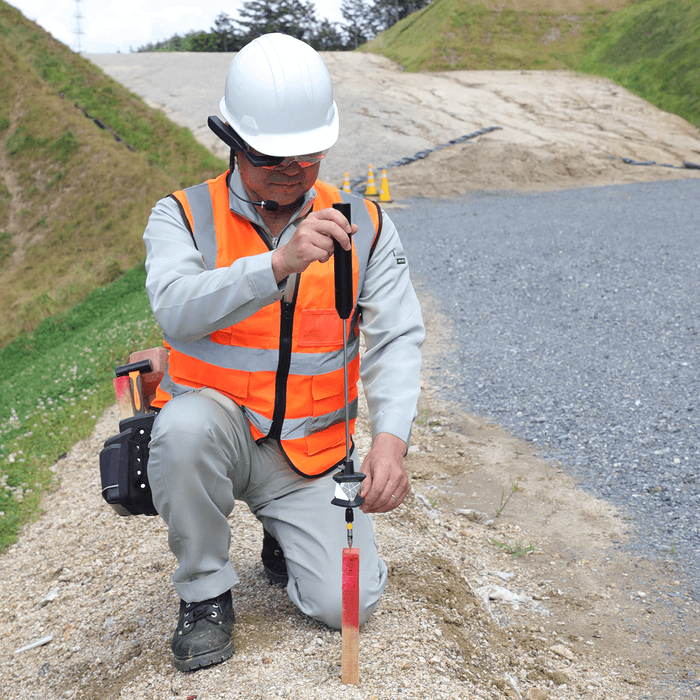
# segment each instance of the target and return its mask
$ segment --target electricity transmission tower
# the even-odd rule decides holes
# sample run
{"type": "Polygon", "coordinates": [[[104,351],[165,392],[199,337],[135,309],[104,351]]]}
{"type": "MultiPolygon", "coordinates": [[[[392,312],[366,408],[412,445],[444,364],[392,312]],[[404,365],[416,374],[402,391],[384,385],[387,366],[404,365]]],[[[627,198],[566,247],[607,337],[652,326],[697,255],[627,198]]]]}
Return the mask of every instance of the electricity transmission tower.
{"type": "Polygon", "coordinates": [[[75,20],[74,33],[76,37],[76,41],[77,53],[82,53],[82,36],[84,33],[82,26],[83,15],[82,15],[80,7],[81,0],[75,0],[76,4],[76,10],[73,16],[75,20]]]}

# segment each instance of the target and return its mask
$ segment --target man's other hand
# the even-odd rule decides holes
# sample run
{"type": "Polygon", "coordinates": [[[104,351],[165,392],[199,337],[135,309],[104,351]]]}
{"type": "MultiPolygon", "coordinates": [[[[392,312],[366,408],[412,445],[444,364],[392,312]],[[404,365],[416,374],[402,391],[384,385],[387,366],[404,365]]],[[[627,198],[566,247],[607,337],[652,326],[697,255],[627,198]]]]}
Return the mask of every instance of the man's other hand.
{"type": "Polygon", "coordinates": [[[350,225],[345,217],[338,211],[329,207],[317,212],[311,212],[299,226],[289,241],[275,250],[272,256],[272,267],[275,278],[278,283],[293,273],[301,273],[314,261],[327,262],[333,254],[334,248],[334,238],[347,251],[351,246],[349,236],[357,232],[358,228],[356,224],[350,225]]]}
{"type": "Polygon", "coordinates": [[[362,485],[361,496],[365,498],[365,503],[359,508],[366,513],[381,513],[391,511],[401,503],[410,490],[409,480],[403,463],[403,459],[407,449],[406,443],[398,437],[388,433],[379,433],[375,438],[371,449],[364,461],[360,470],[367,475],[362,485]]]}

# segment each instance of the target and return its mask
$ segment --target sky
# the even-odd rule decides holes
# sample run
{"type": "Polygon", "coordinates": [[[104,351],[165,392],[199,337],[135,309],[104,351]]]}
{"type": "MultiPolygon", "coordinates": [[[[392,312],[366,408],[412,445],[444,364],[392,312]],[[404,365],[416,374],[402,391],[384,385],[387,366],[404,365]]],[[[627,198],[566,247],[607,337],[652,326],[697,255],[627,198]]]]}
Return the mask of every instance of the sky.
{"type": "MultiPolygon", "coordinates": [[[[60,41],[74,50],[78,49],[76,30],[78,21],[75,16],[79,6],[82,17],[80,24],[82,28],[81,49],[83,53],[126,53],[150,42],[154,43],[189,31],[210,30],[215,17],[222,11],[235,18],[243,0],[196,0],[169,1],[165,0],[52,0],[8,0],[10,4],[20,10],[25,17],[36,22],[60,41]]],[[[327,18],[331,21],[343,21],[339,9],[342,0],[315,0],[318,18],[327,18]]]]}

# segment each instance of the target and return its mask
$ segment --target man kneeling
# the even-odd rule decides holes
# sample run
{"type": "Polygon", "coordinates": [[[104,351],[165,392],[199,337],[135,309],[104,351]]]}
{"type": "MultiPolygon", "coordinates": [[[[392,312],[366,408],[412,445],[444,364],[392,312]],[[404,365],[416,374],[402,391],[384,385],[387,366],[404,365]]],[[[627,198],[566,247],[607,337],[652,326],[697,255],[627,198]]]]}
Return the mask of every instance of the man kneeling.
{"type": "Polygon", "coordinates": [[[219,110],[225,120],[210,117],[210,126],[231,148],[230,169],[218,177],[161,199],[153,209],[145,233],[148,296],[169,352],[168,368],[153,405],[160,409],[153,428],[148,471],[155,506],[168,527],[169,546],[180,564],[172,578],[182,604],[172,643],[175,667],[186,672],[222,661],[233,655],[232,628],[235,620],[231,591],[239,579],[229,556],[231,533],[227,519],[237,499],[246,503],[264,527],[262,561],[269,580],[285,584],[288,595],[302,612],[335,628],[341,627],[341,558],[346,536],[340,510],[331,504],[336,486],[332,477],[345,457],[345,406],[342,326],[334,304],[334,240],[352,253],[355,296],[347,340],[351,429],[357,413],[357,381],[361,376],[370,411],[373,444],[362,465],[364,504],[356,514],[355,543],[361,552],[360,624],[375,610],[386,583],[386,567],[378,555],[370,516],[397,508],[410,490],[403,464],[419,391],[420,350],[425,330],[397,231],[388,216],[374,203],[341,191],[317,179],[321,162],[338,137],[338,117],[330,76],[319,55],[305,43],[281,34],[269,34],[252,41],[232,60],[219,110]],[[353,225],[331,204],[343,201],[351,204],[353,225]],[[364,334],[366,350],[360,364],[359,333],[364,334]]]}

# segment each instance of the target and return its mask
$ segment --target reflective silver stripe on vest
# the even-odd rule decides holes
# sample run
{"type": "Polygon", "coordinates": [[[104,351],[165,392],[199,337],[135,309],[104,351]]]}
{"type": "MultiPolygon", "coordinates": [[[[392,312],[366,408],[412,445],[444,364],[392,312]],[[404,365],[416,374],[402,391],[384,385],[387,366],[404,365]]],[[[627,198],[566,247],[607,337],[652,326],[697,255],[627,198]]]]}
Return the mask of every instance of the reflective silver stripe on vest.
{"type": "MultiPolygon", "coordinates": [[[[275,373],[278,369],[279,351],[225,345],[213,342],[208,337],[189,342],[177,341],[164,334],[165,339],[175,350],[203,362],[227,369],[250,372],[270,371],[275,373]]],[[[290,374],[308,376],[328,373],[343,368],[343,351],[339,350],[325,353],[292,353],[291,357],[290,374]]],[[[356,357],[359,351],[359,337],[347,345],[349,362],[356,357]]]]}
{"type": "Polygon", "coordinates": [[[169,373],[169,369],[167,369],[159,385],[160,389],[173,398],[189,392],[195,391],[194,388],[174,382],[169,373]]]}
{"type": "MultiPolygon", "coordinates": [[[[304,438],[345,421],[345,407],[338,410],[318,416],[295,419],[285,418],[282,425],[280,440],[290,440],[304,438]]],[[[264,416],[251,410],[245,406],[241,407],[250,422],[264,435],[268,435],[271,429],[272,421],[264,416]]],[[[349,419],[351,420],[357,417],[358,407],[358,401],[356,397],[349,405],[349,419]]]]}
{"type": "Polygon", "coordinates": [[[203,183],[186,189],[186,195],[193,219],[193,235],[198,249],[202,255],[207,269],[216,269],[217,253],[216,235],[210,235],[215,231],[214,223],[213,204],[208,184],[203,183]]]}

